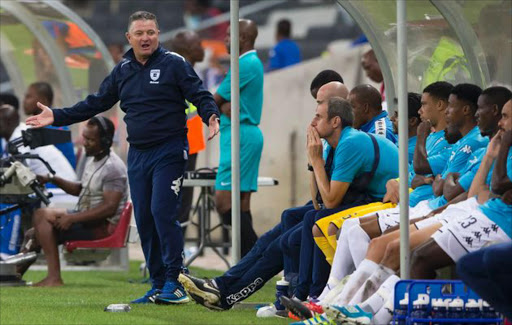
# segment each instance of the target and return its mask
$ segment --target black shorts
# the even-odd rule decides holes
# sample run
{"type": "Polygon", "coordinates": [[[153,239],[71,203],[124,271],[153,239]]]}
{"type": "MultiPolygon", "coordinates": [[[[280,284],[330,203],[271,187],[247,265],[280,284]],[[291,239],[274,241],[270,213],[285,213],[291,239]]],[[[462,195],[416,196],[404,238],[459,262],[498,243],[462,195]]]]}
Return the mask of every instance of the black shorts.
{"type": "MultiPolygon", "coordinates": [[[[57,233],[57,241],[59,245],[67,241],[76,240],[93,240],[102,238],[105,236],[98,235],[104,232],[102,230],[109,226],[107,221],[99,221],[101,222],[87,223],[75,223],[71,225],[69,229],[65,230],[60,230],[56,229],[57,233]]],[[[78,211],[71,210],[67,210],[68,214],[75,213],[78,211]]]]}

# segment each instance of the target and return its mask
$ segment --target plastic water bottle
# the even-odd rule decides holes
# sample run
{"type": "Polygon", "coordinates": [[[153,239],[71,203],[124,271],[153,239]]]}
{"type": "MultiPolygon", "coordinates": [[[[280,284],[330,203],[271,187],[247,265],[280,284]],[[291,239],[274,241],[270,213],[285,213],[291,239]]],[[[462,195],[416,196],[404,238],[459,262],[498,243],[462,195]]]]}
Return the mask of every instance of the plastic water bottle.
{"type": "Polygon", "coordinates": [[[446,318],[447,306],[447,302],[441,298],[437,299],[433,299],[432,302],[432,325],[439,325],[440,323],[435,321],[435,319],[442,319],[446,318]]]}
{"type": "Polygon", "coordinates": [[[276,301],[274,304],[277,310],[284,310],[285,308],[281,303],[280,301],[280,297],[284,295],[288,297],[289,282],[285,280],[284,276],[282,279],[276,282],[276,301]]]}
{"type": "MultiPolygon", "coordinates": [[[[491,306],[485,301],[483,301],[482,304],[482,318],[490,319],[494,319],[499,318],[499,316],[496,312],[494,308],[491,306]]],[[[495,325],[498,323],[494,322],[491,322],[487,323],[484,324],[488,325],[495,325]]]]}
{"type": "MultiPolygon", "coordinates": [[[[448,304],[448,309],[447,313],[446,318],[459,319],[464,318],[464,301],[458,297],[452,301],[448,304]]],[[[452,323],[450,324],[457,325],[462,325],[462,324],[458,322],[456,323],[452,323]]]]}
{"type": "Polygon", "coordinates": [[[395,310],[395,315],[398,316],[402,316],[405,318],[401,319],[398,319],[398,324],[401,325],[405,325],[406,323],[406,319],[408,308],[409,299],[408,293],[405,293],[404,298],[405,299],[400,300],[399,303],[399,309],[395,310]]]}
{"type": "Polygon", "coordinates": [[[471,320],[477,319],[481,318],[482,314],[481,316],[480,304],[477,300],[473,299],[468,299],[468,300],[465,304],[465,313],[464,318],[468,319],[468,321],[464,324],[469,325],[475,325],[479,323],[473,323],[471,320]]]}
{"type": "MultiPolygon", "coordinates": [[[[426,319],[430,318],[429,315],[428,310],[429,302],[429,295],[427,294],[418,294],[418,299],[413,302],[413,310],[411,314],[412,319],[413,318],[419,318],[426,319]]],[[[422,322],[424,321],[414,321],[412,325],[429,324],[430,322],[431,321],[422,322]]]]}

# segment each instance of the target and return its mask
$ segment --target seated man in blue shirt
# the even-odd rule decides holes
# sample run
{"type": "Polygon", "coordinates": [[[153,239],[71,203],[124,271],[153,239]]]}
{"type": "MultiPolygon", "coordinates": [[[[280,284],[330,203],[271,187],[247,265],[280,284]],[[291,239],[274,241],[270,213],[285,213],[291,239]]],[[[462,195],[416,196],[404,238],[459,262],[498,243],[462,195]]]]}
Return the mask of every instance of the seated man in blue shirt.
{"type": "MultiPolygon", "coordinates": [[[[419,113],[419,109],[421,106],[421,95],[416,93],[410,92],[408,95],[408,132],[409,130],[408,139],[408,161],[411,170],[417,138],[417,127],[421,121],[419,113]]],[[[395,111],[393,115],[390,118],[392,125],[394,134],[398,135],[398,111],[395,111]]]]}
{"type": "Polygon", "coordinates": [[[393,132],[393,128],[387,112],[382,109],[382,99],[378,90],[372,86],[366,84],[364,85],[359,85],[352,89],[349,95],[349,100],[354,112],[354,128],[355,128],[368,133],[373,133],[384,137],[396,144],[399,142],[396,136],[393,132]]]}
{"type": "MultiPolygon", "coordinates": [[[[306,212],[305,219],[310,214],[314,216],[325,211],[356,201],[355,197],[357,191],[349,188],[355,177],[359,177],[371,171],[374,163],[373,146],[373,142],[369,136],[350,127],[353,119],[351,108],[347,101],[337,98],[324,99],[323,89],[338,86],[329,84],[319,90],[317,100],[318,104],[317,113],[308,132],[309,144],[308,152],[323,203],[327,209],[321,210],[311,210],[306,212]],[[322,155],[322,144],[319,137],[325,138],[333,150],[329,150],[332,154],[325,167],[322,155]],[[341,154],[341,150],[349,147],[353,155],[359,155],[361,159],[352,159],[341,154]],[[329,182],[331,171],[334,178],[329,182]],[[341,141],[343,127],[345,136],[341,141]],[[328,106],[332,115],[329,119],[328,106]]],[[[246,266],[247,270],[241,277],[237,277],[234,282],[230,277],[231,270],[224,275],[213,280],[201,280],[188,275],[181,275],[180,279],[192,297],[199,303],[209,308],[221,310],[229,309],[236,303],[246,298],[260,288],[283,267],[283,257],[280,247],[280,240],[278,239],[268,244],[264,252],[254,265],[246,266]]],[[[378,147],[382,153],[397,160],[397,149],[389,142],[383,139],[384,147],[377,138],[378,147]],[[385,146],[392,148],[388,150],[385,146]]],[[[377,168],[375,182],[370,181],[368,187],[371,195],[378,196],[380,189],[379,182],[387,180],[379,175],[384,169],[377,168]]],[[[395,177],[398,171],[394,174],[388,177],[395,177]]],[[[382,166],[388,164],[381,161],[382,166]]],[[[300,223],[295,227],[303,227],[300,223]]],[[[294,226],[290,231],[297,230],[294,226]]],[[[259,246],[258,242],[255,247],[259,246]]]]}
{"type": "Polygon", "coordinates": [[[291,22],[287,19],[282,19],[277,23],[277,27],[276,36],[277,43],[269,52],[269,60],[268,71],[271,71],[279,69],[299,63],[300,63],[301,59],[301,55],[300,50],[296,43],[290,39],[291,35],[291,22]]]}

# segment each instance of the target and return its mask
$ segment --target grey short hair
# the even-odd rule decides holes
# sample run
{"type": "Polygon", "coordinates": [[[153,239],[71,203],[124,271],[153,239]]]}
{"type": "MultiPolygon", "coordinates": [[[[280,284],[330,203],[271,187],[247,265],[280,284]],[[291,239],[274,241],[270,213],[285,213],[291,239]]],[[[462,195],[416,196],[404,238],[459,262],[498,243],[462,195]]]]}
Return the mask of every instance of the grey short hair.
{"type": "Polygon", "coordinates": [[[348,101],[340,97],[333,97],[328,100],[328,107],[327,114],[329,120],[337,116],[341,119],[343,127],[352,126],[354,119],[353,109],[348,101]]]}
{"type": "Polygon", "coordinates": [[[128,32],[130,28],[133,21],[142,20],[153,20],[155,23],[157,29],[159,28],[156,15],[152,13],[145,11],[138,11],[130,15],[128,25],[128,32]]]}

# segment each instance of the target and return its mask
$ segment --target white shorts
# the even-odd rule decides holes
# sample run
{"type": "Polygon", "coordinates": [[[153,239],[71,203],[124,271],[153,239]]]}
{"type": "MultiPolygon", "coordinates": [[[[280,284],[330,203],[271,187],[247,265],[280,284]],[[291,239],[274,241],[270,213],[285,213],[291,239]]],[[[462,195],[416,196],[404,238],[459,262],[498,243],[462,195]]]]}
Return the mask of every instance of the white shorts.
{"type": "Polygon", "coordinates": [[[439,222],[443,224],[443,225],[448,223],[448,221],[456,219],[459,216],[465,216],[464,211],[472,211],[477,209],[479,205],[476,198],[475,197],[453,204],[449,205],[444,211],[430,218],[426,219],[420,221],[415,223],[416,229],[421,229],[427,227],[431,225],[439,222]]]}
{"type": "Polygon", "coordinates": [[[431,236],[442,249],[455,262],[465,255],[478,250],[492,243],[499,243],[510,242],[511,240],[501,228],[487,217],[478,209],[461,211],[458,217],[450,220],[435,233],[431,236]]]}
{"type": "MultiPolygon", "coordinates": [[[[392,227],[396,226],[400,224],[400,209],[398,205],[394,208],[378,211],[377,213],[379,225],[381,232],[383,232],[392,227]]],[[[432,210],[428,205],[428,200],[420,201],[415,207],[409,207],[409,220],[415,219],[429,214],[432,210]]]]}

